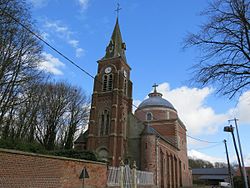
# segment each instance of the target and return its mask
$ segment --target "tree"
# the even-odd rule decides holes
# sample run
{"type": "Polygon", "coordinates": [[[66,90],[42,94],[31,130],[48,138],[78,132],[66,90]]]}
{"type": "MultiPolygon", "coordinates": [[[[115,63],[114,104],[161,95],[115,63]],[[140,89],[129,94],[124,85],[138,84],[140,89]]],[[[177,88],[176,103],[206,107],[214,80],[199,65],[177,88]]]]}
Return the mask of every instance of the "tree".
{"type": "Polygon", "coordinates": [[[59,129],[62,124],[62,118],[63,116],[66,112],[66,108],[69,104],[69,100],[70,100],[67,87],[62,83],[46,83],[44,84],[39,86],[43,89],[42,96],[40,103],[40,107],[37,119],[38,120],[36,128],[37,128],[36,137],[37,140],[48,150],[53,150],[55,147],[57,134],[59,129]]]}
{"type": "Polygon", "coordinates": [[[10,126],[13,122],[13,118],[15,115],[16,109],[26,98],[22,97],[23,93],[28,90],[32,83],[40,77],[40,72],[37,67],[41,59],[41,53],[42,47],[37,39],[33,35],[28,32],[14,20],[11,18],[13,17],[28,28],[34,30],[27,6],[23,0],[0,0],[0,135],[5,138],[9,136],[12,131],[10,126]]]}
{"type": "Polygon", "coordinates": [[[12,125],[14,126],[15,131],[14,138],[18,140],[23,139],[28,141],[29,142],[33,142],[35,139],[35,135],[38,119],[38,114],[41,106],[42,96],[43,91],[44,93],[43,87],[39,87],[42,85],[41,84],[40,82],[36,83],[32,83],[34,84],[23,94],[23,98],[25,98],[25,102],[21,103],[17,109],[16,110],[16,117],[12,125]]]}
{"type": "Polygon", "coordinates": [[[89,102],[85,94],[78,88],[72,86],[63,82],[59,82],[55,83],[46,83],[38,85],[40,93],[36,94],[42,96],[39,102],[39,109],[37,113],[36,122],[36,132],[35,130],[36,139],[48,150],[54,150],[56,146],[67,149],[72,149],[73,145],[74,136],[80,126],[85,126],[87,120],[89,112],[89,102]]]}
{"type": "Polygon", "coordinates": [[[75,138],[75,134],[78,130],[79,127],[84,127],[87,123],[87,122],[89,115],[89,101],[85,95],[83,94],[79,88],[77,89],[72,88],[71,91],[72,91],[70,94],[71,101],[68,107],[68,110],[67,117],[65,117],[65,125],[66,129],[65,134],[64,144],[63,144],[65,149],[72,149],[73,145],[73,142],[75,138]]]}
{"type": "Polygon", "coordinates": [[[23,102],[19,105],[15,107],[11,114],[8,114],[5,118],[4,126],[9,128],[5,137],[0,138],[7,141],[3,143],[9,143],[8,141],[11,141],[12,145],[19,142],[25,144],[27,142],[36,144],[39,143],[45,150],[64,149],[72,149],[74,140],[77,132],[78,131],[86,126],[89,114],[89,100],[81,89],[63,82],[50,82],[46,81],[42,82],[40,81],[29,87],[29,89],[22,94],[23,102]]]}
{"type": "Polygon", "coordinates": [[[73,141],[79,128],[85,125],[88,118],[89,106],[89,101],[84,93],[78,88],[63,82],[49,82],[49,76],[39,69],[39,64],[43,59],[41,53],[42,47],[38,39],[26,30],[36,31],[29,13],[29,9],[24,0],[0,0],[0,141],[7,143],[25,143],[30,142],[40,146],[47,150],[53,150],[59,146],[64,149],[72,149],[73,145],[73,141]]]}
{"type": "Polygon", "coordinates": [[[217,88],[217,91],[223,95],[229,96],[230,98],[250,88],[250,35],[249,31],[250,27],[250,4],[249,0],[213,0],[213,2],[209,4],[209,8],[202,13],[202,15],[208,18],[205,24],[202,25],[199,32],[195,34],[193,33],[189,33],[185,41],[185,47],[196,47],[201,50],[200,63],[194,66],[193,68],[195,75],[192,79],[201,86],[212,84],[217,88]]]}
{"type": "Polygon", "coordinates": [[[189,164],[190,168],[193,168],[191,169],[196,168],[214,168],[213,164],[211,162],[200,159],[189,158],[189,164]]]}
{"type": "Polygon", "coordinates": [[[214,164],[214,168],[226,168],[229,166],[225,163],[221,162],[215,162],[214,164]]]}

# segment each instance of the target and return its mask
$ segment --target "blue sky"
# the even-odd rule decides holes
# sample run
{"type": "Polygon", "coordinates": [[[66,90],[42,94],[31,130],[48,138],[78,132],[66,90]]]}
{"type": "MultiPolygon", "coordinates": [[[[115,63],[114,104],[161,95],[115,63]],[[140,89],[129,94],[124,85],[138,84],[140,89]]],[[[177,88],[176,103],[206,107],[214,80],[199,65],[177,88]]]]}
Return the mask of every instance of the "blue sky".
{"type": "MultiPolygon", "coordinates": [[[[207,1],[195,0],[185,1],[181,0],[169,1],[157,0],[153,2],[149,0],[120,0],[121,8],[119,21],[123,38],[127,46],[126,54],[128,63],[132,67],[131,78],[133,85],[133,94],[134,104],[138,105],[152,89],[153,82],[160,85],[158,89],[176,108],[180,117],[187,126],[188,134],[195,137],[211,141],[221,141],[221,144],[208,144],[189,139],[189,155],[213,161],[226,161],[224,146],[222,142],[224,138],[228,139],[229,149],[231,160],[235,160],[230,134],[223,133],[223,126],[228,124],[227,120],[236,117],[240,119],[239,124],[242,145],[246,163],[250,164],[250,149],[248,145],[250,141],[248,134],[250,130],[250,118],[249,114],[250,104],[250,91],[243,93],[241,97],[230,100],[225,97],[216,96],[213,87],[197,88],[191,86],[189,80],[193,73],[188,69],[198,61],[199,51],[194,49],[182,50],[183,41],[187,33],[198,31],[199,27],[206,19],[200,16],[200,12],[207,6],[207,1]]],[[[36,22],[37,29],[46,41],[69,57],[80,66],[94,76],[97,70],[97,65],[96,61],[103,57],[114,27],[116,16],[115,9],[118,1],[112,0],[107,1],[89,0],[26,0],[32,7],[32,15],[36,22]]],[[[93,88],[93,79],[80,71],[48,48],[44,47],[44,53],[45,60],[41,64],[41,68],[51,73],[56,80],[63,80],[78,86],[90,95],[93,88]]]]}

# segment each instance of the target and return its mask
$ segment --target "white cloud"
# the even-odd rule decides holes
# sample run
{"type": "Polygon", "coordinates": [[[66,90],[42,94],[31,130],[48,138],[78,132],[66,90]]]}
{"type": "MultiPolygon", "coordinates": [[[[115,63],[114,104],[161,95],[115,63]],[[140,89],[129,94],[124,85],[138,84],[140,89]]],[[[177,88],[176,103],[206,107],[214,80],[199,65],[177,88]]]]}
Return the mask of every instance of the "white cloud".
{"type": "Polygon", "coordinates": [[[78,40],[70,40],[68,41],[69,43],[70,44],[75,48],[78,46],[79,42],[78,40]]]}
{"type": "Polygon", "coordinates": [[[249,154],[244,158],[244,162],[245,166],[250,166],[250,154],[249,154]]]}
{"type": "Polygon", "coordinates": [[[80,48],[77,48],[76,51],[76,57],[78,58],[84,55],[85,53],[84,49],[80,48]]]}
{"type": "Polygon", "coordinates": [[[207,147],[211,146],[211,144],[204,142],[199,141],[195,139],[188,137],[187,138],[187,142],[188,144],[187,145],[189,149],[194,149],[207,147]]]}
{"type": "MultiPolygon", "coordinates": [[[[190,149],[192,150],[188,150],[188,156],[195,159],[200,159],[208,161],[213,163],[218,162],[222,162],[227,163],[226,158],[216,157],[209,155],[206,154],[201,152],[194,149],[190,149]]],[[[246,167],[249,166],[250,166],[250,154],[248,154],[248,155],[244,157],[244,163],[246,167]]],[[[236,164],[238,163],[236,155],[232,155],[231,157],[230,155],[230,162],[231,164],[235,163],[236,164]]]]}
{"type": "MultiPolygon", "coordinates": [[[[206,104],[207,98],[213,93],[213,89],[206,87],[201,89],[195,88],[190,88],[186,86],[178,87],[180,88],[171,89],[168,83],[166,82],[159,85],[157,89],[161,94],[162,92],[164,98],[171,102],[177,111],[180,118],[186,126],[189,134],[191,135],[208,134],[213,134],[217,133],[219,128],[224,124],[228,122],[226,121],[235,117],[239,118],[241,123],[250,123],[249,108],[250,110],[250,91],[243,93],[239,99],[237,106],[234,108],[219,114],[211,107],[206,104]]],[[[138,100],[134,101],[134,105],[136,102],[138,106],[141,101],[138,100]]]]}
{"type": "Polygon", "coordinates": [[[197,151],[193,149],[188,151],[188,156],[195,159],[200,159],[208,161],[212,163],[219,162],[224,162],[224,163],[226,162],[224,158],[220,158],[212,156],[210,156],[204,153],[197,151]]]}
{"type": "Polygon", "coordinates": [[[233,109],[230,109],[229,113],[231,117],[237,117],[240,121],[242,123],[249,123],[250,121],[249,111],[250,107],[250,91],[246,91],[248,92],[243,93],[240,97],[238,101],[238,102],[237,106],[233,109]]]}
{"type": "Polygon", "coordinates": [[[83,48],[79,47],[80,42],[78,40],[77,41],[73,35],[75,33],[71,31],[70,28],[60,23],[62,22],[58,21],[49,21],[47,20],[44,26],[48,31],[49,32],[53,32],[54,35],[56,32],[57,37],[58,37],[63,40],[65,40],[73,49],[74,47],[75,52],[75,56],[78,58],[84,55],[85,50],[83,48]]]}
{"type": "Polygon", "coordinates": [[[170,101],[174,106],[178,112],[179,117],[184,123],[187,127],[190,134],[196,135],[201,133],[212,134],[217,132],[219,126],[227,120],[228,116],[227,114],[216,114],[212,107],[206,106],[205,102],[207,98],[214,91],[210,88],[206,87],[202,89],[194,88],[189,88],[185,86],[171,90],[168,83],[159,84],[158,91],[162,93],[164,98],[170,101]]]}
{"type": "Polygon", "coordinates": [[[61,24],[60,21],[49,21],[47,20],[44,26],[45,28],[49,29],[49,31],[55,32],[57,33],[59,37],[68,39],[70,42],[71,38],[70,40],[70,35],[72,35],[72,33],[68,27],[61,24]]]}
{"type": "Polygon", "coordinates": [[[50,38],[50,34],[46,32],[42,32],[41,35],[42,39],[46,41],[51,41],[50,38]]]}
{"type": "Polygon", "coordinates": [[[59,60],[59,59],[54,57],[50,54],[44,52],[42,55],[44,56],[44,60],[41,62],[40,63],[40,69],[45,70],[43,71],[49,72],[55,75],[63,75],[63,72],[59,69],[62,68],[66,65],[59,60]]]}
{"type": "Polygon", "coordinates": [[[40,8],[46,6],[48,2],[48,0],[28,0],[28,2],[32,4],[34,8],[40,8]]]}
{"type": "Polygon", "coordinates": [[[78,0],[78,2],[82,10],[86,10],[87,9],[89,4],[89,0],[78,0]]]}

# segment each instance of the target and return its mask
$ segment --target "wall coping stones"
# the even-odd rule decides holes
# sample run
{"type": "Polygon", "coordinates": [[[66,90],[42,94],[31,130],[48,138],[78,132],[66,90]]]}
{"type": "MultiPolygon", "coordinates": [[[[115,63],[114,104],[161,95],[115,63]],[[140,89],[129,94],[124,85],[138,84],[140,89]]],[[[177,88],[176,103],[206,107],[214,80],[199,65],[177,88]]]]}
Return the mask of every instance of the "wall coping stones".
{"type": "Polygon", "coordinates": [[[80,159],[69,158],[60,156],[56,156],[50,155],[40,154],[28,152],[21,151],[9,149],[6,149],[0,148],[0,153],[8,153],[20,155],[32,156],[37,157],[46,158],[55,159],[71,161],[81,162],[88,163],[103,165],[105,165],[106,167],[107,164],[103,162],[92,161],[88,160],[80,159]]]}

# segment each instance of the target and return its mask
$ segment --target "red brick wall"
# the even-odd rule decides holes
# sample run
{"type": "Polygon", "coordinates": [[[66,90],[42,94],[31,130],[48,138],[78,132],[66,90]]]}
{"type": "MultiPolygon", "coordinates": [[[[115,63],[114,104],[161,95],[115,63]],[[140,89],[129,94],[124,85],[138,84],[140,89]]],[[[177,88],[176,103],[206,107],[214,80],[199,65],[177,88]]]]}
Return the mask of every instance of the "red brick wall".
{"type": "Polygon", "coordinates": [[[155,162],[156,160],[156,149],[155,147],[156,143],[156,139],[155,135],[143,135],[141,139],[141,166],[143,171],[155,172],[156,166],[155,162]]]}
{"type": "Polygon", "coordinates": [[[19,188],[23,187],[28,188],[54,188],[58,187],[63,188],[79,188],[82,184],[82,180],[78,179],[83,168],[86,167],[90,178],[85,179],[85,188],[99,188],[106,187],[107,173],[107,168],[106,164],[102,163],[89,161],[85,160],[78,160],[70,159],[62,157],[56,157],[50,156],[40,155],[17,151],[0,149],[0,187],[9,188],[19,188]]]}
{"type": "Polygon", "coordinates": [[[150,112],[153,114],[153,121],[167,120],[176,120],[177,118],[177,112],[171,109],[167,109],[164,107],[147,107],[149,108],[137,109],[135,112],[135,116],[140,120],[144,122],[145,120],[146,122],[146,115],[149,111],[150,112]],[[169,119],[168,119],[167,112],[169,112],[169,119]]]}

